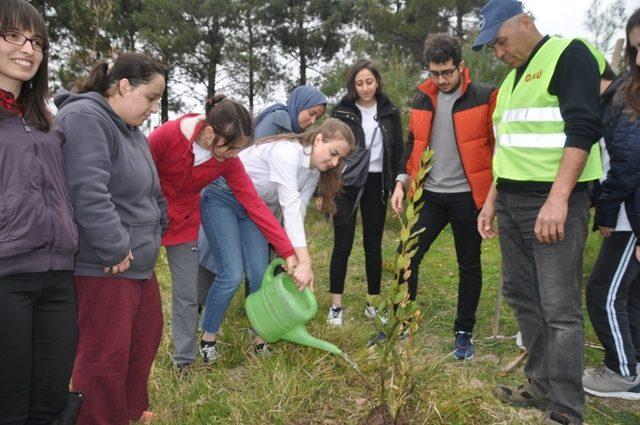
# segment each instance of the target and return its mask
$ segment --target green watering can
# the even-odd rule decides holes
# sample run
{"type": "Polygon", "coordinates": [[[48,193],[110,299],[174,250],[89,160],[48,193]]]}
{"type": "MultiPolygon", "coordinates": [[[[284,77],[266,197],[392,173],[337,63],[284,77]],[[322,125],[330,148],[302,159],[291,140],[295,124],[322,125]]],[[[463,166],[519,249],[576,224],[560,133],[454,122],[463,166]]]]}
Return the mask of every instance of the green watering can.
{"type": "Polygon", "coordinates": [[[286,264],[282,259],[276,258],[270,263],[265,272],[260,289],[248,296],[245,302],[245,306],[248,318],[253,328],[260,337],[271,343],[282,339],[288,341],[321,349],[342,356],[342,351],[335,345],[311,336],[306,330],[305,324],[317,314],[317,302],[314,294],[309,288],[299,291],[289,275],[285,272],[274,275],[276,267],[286,264]]]}

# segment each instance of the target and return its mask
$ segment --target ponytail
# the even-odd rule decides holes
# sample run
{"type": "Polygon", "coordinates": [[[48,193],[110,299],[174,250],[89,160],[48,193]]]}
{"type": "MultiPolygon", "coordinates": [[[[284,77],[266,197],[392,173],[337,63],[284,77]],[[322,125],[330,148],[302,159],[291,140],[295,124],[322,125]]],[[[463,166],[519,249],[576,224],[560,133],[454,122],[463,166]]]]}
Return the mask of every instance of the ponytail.
{"type": "Polygon", "coordinates": [[[84,93],[94,91],[99,93],[105,96],[112,82],[109,78],[108,71],[109,64],[103,61],[99,61],[94,65],[85,81],[81,83],[78,89],[78,93],[84,93]]]}

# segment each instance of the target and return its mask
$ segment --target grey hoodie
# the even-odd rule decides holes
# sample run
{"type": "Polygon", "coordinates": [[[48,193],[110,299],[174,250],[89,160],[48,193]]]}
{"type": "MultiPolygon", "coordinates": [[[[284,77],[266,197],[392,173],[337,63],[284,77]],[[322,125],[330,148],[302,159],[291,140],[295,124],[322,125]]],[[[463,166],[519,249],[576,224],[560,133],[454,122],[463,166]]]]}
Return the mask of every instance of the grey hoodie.
{"type": "Polygon", "coordinates": [[[66,181],[79,231],[79,252],[76,257],[75,274],[89,276],[105,276],[104,267],[115,265],[122,261],[131,249],[134,259],[129,270],[117,276],[134,279],[146,279],[151,276],[159,253],[161,233],[165,232],[168,225],[165,200],[161,192],[158,175],[150,153],[146,138],[138,128],[128,126],[114,111],[103,96],[96,92],[77,94],[62,92],[55,96],[54,102],[59,109],[56,119],[66,135],[64,150],[66,181]]]}

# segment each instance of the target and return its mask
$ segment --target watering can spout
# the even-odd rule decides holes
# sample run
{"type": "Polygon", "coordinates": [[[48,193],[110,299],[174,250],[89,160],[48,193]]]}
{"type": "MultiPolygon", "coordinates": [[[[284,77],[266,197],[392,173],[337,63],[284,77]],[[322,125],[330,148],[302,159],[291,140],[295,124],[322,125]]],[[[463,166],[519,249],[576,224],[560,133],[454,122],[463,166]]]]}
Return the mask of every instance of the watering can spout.
{"type": "Polygon", "coordinates": [[[323,340],[316,338],[309,334],[304,326],[297,326],[282,336],[282,339],[299,344],[313,347],[338,355],[342,355],[342,351],[335,345],[323,340]]]}

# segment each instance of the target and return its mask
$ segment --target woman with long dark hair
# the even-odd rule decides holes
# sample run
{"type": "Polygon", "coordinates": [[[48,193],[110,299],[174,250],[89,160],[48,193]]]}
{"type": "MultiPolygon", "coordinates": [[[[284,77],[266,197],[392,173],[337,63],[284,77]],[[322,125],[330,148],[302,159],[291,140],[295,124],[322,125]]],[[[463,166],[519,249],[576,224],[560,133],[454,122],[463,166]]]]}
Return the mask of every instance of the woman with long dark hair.
{"type": "MultiPolygon", "coordinates": [[[[332,301],[327,320],[330,325],[341,326],[343,319],[343,295],[348,261],[354,240],[357,212],[360,207],[363,227],[363,241],[368,295],[380,294],[382,262],[381,248],[388,198],[403,150],[402,127],[399,110],[383,92],[383,80],[374,63],[365,59],[356,62],[350,70],[347,79],[347,93],[332,111],[332,116],[348,124],[356,138],[359,151],[353,155],[367,155],[357,160],[358,164],[347,162],[343,172],[344,190],[336,200],[337,210],[333,218],[334,242],[330,268],[330,290],[332,301]]],[[[375,309],[367,304],[364,310],[365,317],[373,319],[376,313],[375,309]]]]}
{"type": "Polygon", "coordinates": [[[67,403],[69,378],[71,374],[77,336],[76,317],[76,301],[73,283],[74,255],[77,249],[77,231],[65,183],[62,148],[65,137],[53,124],[47,101],[49,97],[48,78],[48,58],[49,40],[44,20],[34,7],[24,0],[0,0],[0,348],[0,423],[54,423],[59,419],[67,403]]]}
{"type": "Polygon", "coordinates": [[[54,97],[59,110],[56,118],[67,136],[64,148],[66,180],[79,230],[79,251],[75,259],[74,279],[78,302],[79,339],[72,380],[73,388],[85,393],[85,401],[80,413],[79,424],[127,425],[130,421],[149,417],[147,383],[150,371],[162,334],[162,314],[158,284],[153,270],[160,250],[160,238],[167,226],[166,206],[147,140],[139,128],[157,109],[157,102],[165,89],[164,66],[149,57],[135,53],[123,53],[113,63],[97,62],[77,93],[61,92],[54,97]]]}
{"type": "Polygon", "coordinates": [[[595,223],[604,237],[599,255],[592,270],[587,287],[586,294],[588,313],[597,335],[605,349],[604,363],[596,368],[586,368],[582,380],[584,391],[595,396],[640,400],[640,379],[638,367],[640,356],[640,239],[640,129],[640,8],[631,15],[626,27],[627,42],[625,51],[629,72],[609,87],[603,95],[603,120],[606,151],[602,155],[609,158],[609,167],[596,199],[595,223]]]}

